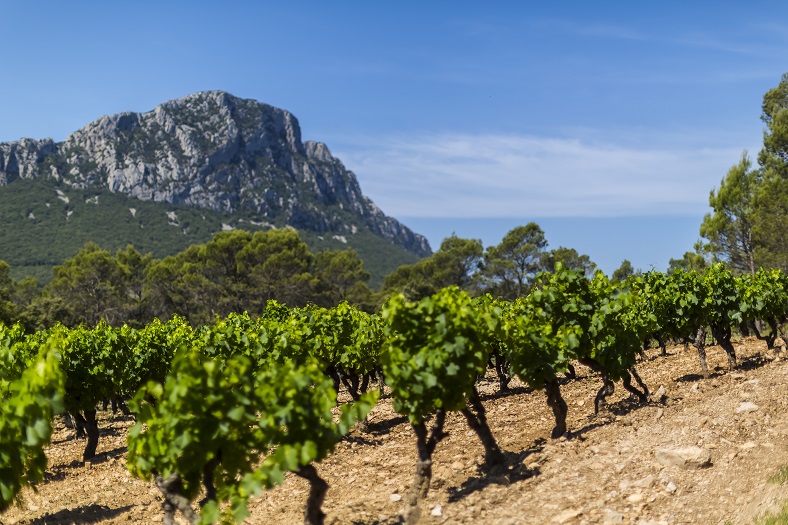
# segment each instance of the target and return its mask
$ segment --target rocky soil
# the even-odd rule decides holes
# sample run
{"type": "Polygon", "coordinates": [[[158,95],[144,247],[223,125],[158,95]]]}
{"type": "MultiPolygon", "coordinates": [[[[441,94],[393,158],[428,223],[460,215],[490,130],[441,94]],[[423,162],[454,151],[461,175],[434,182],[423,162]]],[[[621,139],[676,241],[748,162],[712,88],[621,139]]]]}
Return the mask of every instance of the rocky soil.
{"type": "MultiPolygon", "coordinates": [[[[724,354],[718,347],[709,348],[710,379],[701,379],[695,348],[671,347],[666,358],[651,349],[637,368],[654,395],[649,405],[636,406],[619,384],[604,413],[594,416],[593,397],[602,381],[578,366],[579,379],[566,383],[561,389],[569,405],[570,436],[549,440],[553,417],[541,392],[531,392],[515,382],[512,394],[498,396],[493,378],[481,384],[491,426],[508,459],[506,467],[490,471],[481,468],[484,450],[460,414],[447,417],[448,437],[438,445],[435,456],[433,484],[423,507],[422,522],[429,524],[713,524],[751,525],[763,512],[779,510],[788,499],[788,468],[778,475],[788,460],[788,364],[784,356],[768,355],[762,342],[747,339],[736,344],[740,359],[739,370],[726,371],[724,354]]],[[[59,424],[48,452],[50,464],[46,479],[36,490],[24,490],[21,504],[0,517],[1,524],[152,523],[161,522],[161,497],[153,484],[130,477],[125,468],[125,440],[130,421],[104,412],[98,458],[87,465],[80,461],[84,442],[73,440],[71,432],[59,424]]],[[[370,416],[371,434],[353,433],[317,470],[331,485],[324,506],[328,524],[395,524],[413,474],[416,440],[406,420],[392,411],[389,399],[383,398],[370,416]]],[[[300,524],[307,491],[306,483],[292,475],[279,487],[252,501],[250,523],[300,524]]]]}

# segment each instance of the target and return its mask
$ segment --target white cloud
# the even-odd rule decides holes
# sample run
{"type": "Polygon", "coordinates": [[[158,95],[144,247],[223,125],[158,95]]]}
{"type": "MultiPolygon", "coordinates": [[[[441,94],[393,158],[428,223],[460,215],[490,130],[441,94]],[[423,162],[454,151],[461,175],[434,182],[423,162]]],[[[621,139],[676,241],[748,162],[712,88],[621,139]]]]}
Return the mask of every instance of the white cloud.
{"type": "Polygon", "coordinates": [[[421,136],[368,138],[347,142],[334,153],[358,176],[363,191],[389,215],[419,217],[609,217],[630,215],[682,215],[695,214],[707,210],[709,192],[739,158],[744,147],[705,147],[697,140],[686,146],[671,144],[666,146],[642,147],[578,138],[551,138],[523,135],[489,134],[443,134],[421,136]]]}

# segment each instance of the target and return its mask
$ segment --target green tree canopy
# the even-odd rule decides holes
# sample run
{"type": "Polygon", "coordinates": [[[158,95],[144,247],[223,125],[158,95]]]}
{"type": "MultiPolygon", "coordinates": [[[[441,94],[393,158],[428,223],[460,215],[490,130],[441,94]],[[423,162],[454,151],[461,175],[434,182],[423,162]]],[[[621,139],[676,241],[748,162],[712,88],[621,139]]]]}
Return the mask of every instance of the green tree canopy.
{"type": "Polygon", "coordinates": [[[534,221],[524,226],[519,226],[508,232],[497,246],[488,247],[484,257],[484,266],[483,273],[487,290],[496,296],[511,300],[526,294],[532,285],[533,279],[541,270],[544,253],[547,243],[543,231],[534,221]]]}
{"type": "Polygon", "coordinates": [[[142,300],[140,295],[141,283],[141,276],[150,257],[143,256],[130,246],[115,256],[90,241],[72,258],[65,261],[61,265],[54,268],[54,278],[45,288],[40,298],[34,300],[33,308],[37,313],[39,320],[46,324],[60,322],[68,326],[74,326],[81,323],[92,326],[103,320],[112,325],[116,326],[132,320],[135,314],[139,315],[142,300]]]}
{"type": "Polygon", "coordinates": [[[636,271],[629,260],[624,259],[620,267],[613,272],[611,279],[614,282],[621,282],[632,276],[640,273],[639,269],[636,271]]]}
{"type": "Polygon", "coordinates": [[[319,282],[319,305],[328,307],[337,305],[343,301],[347,301],[360,306],[370,305],[372,292],[367,283],[370,277],[356,251],[351,249],[345,250],[329,250],[318,253],[315,258],[315,266],[314,273],[319,282]]]}
{"type": "Polygon", "coordinates": [[[572,248],[561,247],[544,253],[542,264],[544,270],[550,272],[554,271],[556,264],[560,262],[565,269],[578,271],[583,274],[588,278],[592,278],[597,268],[596,264],[591,261],[589,256],[584,254],[582,255],[572,248]]]}
{"type": "Polygon", "coordinates": [[[760,266],[788,270],[788,190],[788,74],[784,74],[779,84],[764,95],[761,118],[765,125],[763,147],[758,155],[758,167],[753,169],[746,153],[722,180],[720,188],[710,194],[710,205],[713,211],[706,216],[701,227],[701,236],[708,240],[708,250],[718,258],[726,262],[732,270],[738,272],[755,273],[760,266]]]}
{"type": "Polygon", "coordinates": [[[710,192],[709,203],[714,213],[706,213],[700,229],[701,236],[709,240],[707,249],[728,263],[729,267],[740,273],[755,273],[756,267],[754,254],[753,223],[753,201],[757,192],[760,175],[758,170],[753,170],[750,159],[745,152],[738,164],[732,167],[722,180],[718,189],[710,192]]]}
{"type": "Polygon", "coordinates": [[[4,323],[8,325],[12,324],[16,319],[17,312],[13,301],[15,293],[15,284],[9,275],[10,267],[5,261],[0,260],[0,322],[4,323]]]}
{"type": "Polygon", "coordinates": [[[669,261],[668,274],[673,273],[677,268],[681,268],[687,270],[704,271],[710,264],[706,257],[704,244],[699,240],[694,247],[694,251],[685,252],[682,258],[678,259],[671,258],[669,261]]]}
{"type": "Polygon", "coordinates": [[[757,158],[761,167],[761,179],[758,191],[755,196],[753,209],[753,234],[756,240],[755,253],[756,260],[761,266],[779,268],[788,272],[788,73],[783,75],[779,84],[764,95],[761,119],[765,124],[764,145],[757,158]]]}
{"type": "Polygon", "coordinates": [[[403,293],[408,300],[416,301],[434,294],[443,288],[453,285],[470,292],[476,288],[478,270],[481,264],[483,255],[483,245],[479,239],[465,239],[453,235],[444,239],[439,250],[430,257],[421,260],[412,265],[404,265],[386,277],[382,290],[384,297],[389,296],[393,293],[403,293]]]}

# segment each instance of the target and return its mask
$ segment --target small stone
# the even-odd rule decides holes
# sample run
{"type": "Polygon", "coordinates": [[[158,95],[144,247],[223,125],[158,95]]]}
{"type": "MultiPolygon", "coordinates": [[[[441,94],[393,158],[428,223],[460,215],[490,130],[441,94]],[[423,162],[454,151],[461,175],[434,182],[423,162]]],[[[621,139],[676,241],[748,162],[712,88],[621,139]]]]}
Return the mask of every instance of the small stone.
{"type": "Polygon", "coordinates": [[[751,441],[750,441],[738,446],[742,450],[749,450],[753,449],[757,447],[757,444],[751,441]]]}
{"type": "Polygon", "coordinates": [[[624,514],[614,511],[610,509],[605,509],[603,525],[618,525],[623,524],[624,520],[624,514]]]}
{"type": "Polygon", "coordinates": [[[657,462],[667,466],[674,466],[687,469],[692,468],[702,468],[711,466],[711,457],[708,450],[695,446],[671,448],[660,448],[656,450],[655,455],[657,462]]]}
{"type": "Polygon", "coordinates": [[[628,502],[633,503],[637,503],[641,502],[644,498],[642,494],[643,493],[637,493],[631,494],[627,499],[628,502]]]}
{"type": "Polygon", "coordinates": [[[652,487],[654,483],[654,476],[647,476],[631,484],[635,487],[647,489],[652,487]]]}
{"type": "Polygon", "coordinates": [[[452,470],[457,471],[461,471],[465,468],[464,467],[462,463],[458,461],[454,461],[450,466],[452,470]]]}
{"type": "Polygon", "coordinates": [[[665,492],[669,493],[667,494],[672,494],[676,492],[677,488],[677,487],[675,483],[671,481],[672,482],[669,482],[665,488],[665,492]]]}
{"type": "Polygon", "coordinates": [[[743,402],[736,408],[735,413],[739,414],[746,413],[756,412],[759,408],[759,406],[751,402],[743,402]]]}
{"type": "Polygon", "coordinates": [[[666,388],[661,384],[657,391],[650,396],[652,400],[654,400],[659,403],[664,404],[666,403],[668,398],[666,388]]]}
{"type": "Polygon", "coordinates": [[[662,408],[658,408],[655,415],[655,420],[659,420],[663,415],[664,414],[664,410],[662,408]]]}
{"type": "Polygon", "coordinates": [[[443,516],[442,515],[442,506],[440,505],[436,505],[431,511],[431,515],[437,517],[443,516]]]}
{"type": "Polygon", "coordinates": [[[393,502],[397,502],[401,500],[402,498],[403,497],[399,494],[395,493],[389,496],[389,500],[393,502]]]}
{"type": "Polygon", "coordinates": [[[553,518],[552,522],[562,524],[574,518],[579,516],[583,513],[581,510],[573,509],[567,509],[553,518]]]}

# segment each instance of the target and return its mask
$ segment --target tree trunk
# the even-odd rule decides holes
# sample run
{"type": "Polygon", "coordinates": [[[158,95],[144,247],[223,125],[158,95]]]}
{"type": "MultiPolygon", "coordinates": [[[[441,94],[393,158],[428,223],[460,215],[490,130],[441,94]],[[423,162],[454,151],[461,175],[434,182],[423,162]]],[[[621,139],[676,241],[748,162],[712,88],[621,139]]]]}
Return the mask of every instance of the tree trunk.
{"type": "Polygon", "coordinates": [[[164,502],[162,506],[164,513],[164,525],[175,525],[174,515],[176,510],[181,512],[191,524],[197,524],[200,520],[200,516],[190,507],[190,502],[182,493],[182,486],[180,477],[176,473],[172,473],[165,481],[160,475],[156,474],[154,478],[157,486],[164,496],[164,502]]]}
{"type": "Polygon", "coordinates": [[[354,401],[358,401],[360,395],[358,391],[359,383],[358,377],[354,375],[350,375],[342,371],[339,375],[342,383],[354,401]]]}
{"type": "Polygon", "coordinates": [[[494,365],[499,382],[499,392],[509,392],[509,384],[512,378],[512,377],[509,373],[509,363],[501,353],[500,348],[495,348],[492,355],[492,359],[494,360],[494,365]]]}
{"type": "Polygon", "coordinates": [[[443,430],[445,419],[445,412],[441,408],[436,412],[431,431],[429,435],[424,421],[412,425],[417,439],[417,446],[418,454],[414,479],[412,486],[406,498],[406,502],[402,517],[406,525],[412,525],[418,522],[420,515],[419,502],[428,494],[432,473],[432,455],[438,442],[445,437],[443,430]]]}
{"type": "Polygon", "coordinates": [[[771,332],[769,335],[763,335],[756,324],[752,322],[752,327],[757,339],[767,342],[767,350],[774,350],[776,341],[778,337],[782,337],[782,335],[779,324],[776,318],[766,319],[766,323],[770,326],[771,332]]]}
{"type": "Polygon", "coordinates": [[[310,490],[304,514],[304,521],[305,525],[324,525],[325,515],[322,510],[322,505],[329,487],[326,481],[319,476],[314,466],[310,464],[299,469],[296,474],[301,477],[308,480],[310,484],[310,490]]]}
{"type": "Polygon", "coordinates": [[[623,385],[626,390],[638,397],[640,403],[646,403],[648,400],[649,393],[648,389],[639,376],[634,366],[629,369],[630,370],[624,372],[623,377],[623,385]],[[638,384],[644,391],[640,391],[631,384],[631,380],[633,376],[638,384]]]}
{"type": "Polygon", "coordinates": [[[87,461],[94,457],[96,453],[99,437],[98,427],[96,417],[96,410],[87,410],[83,413],[77,412],[74,413],[74,418],[77,422],[77,426],[82,425],[82,426],[87,434],[87,442],[83,454],[83,461],[87,461]]]}
{"type": "Polygon", "coordinates": [[[474,386],[472,394],[468,401],[470,407],[466,406],[461,412],[465,417],[471,429],[474,430],[480,439],[485,449],[485,462],[487,466],[499,465],[505,463],[505,459],[490,429],[486,416],[486,411],[479,397],[478,392],[474,386]]]}
{"type": "Polygon", "coordinates": [[[378,367],[376,374],[378,382],[379,397],[382,399],[385,395],[385,376],[382,370],[382,368],[378,367]]]}
{"type": "Polygon", "coordinates": [[[693,344],[697,347],[701,368],[702,374],[704,378],[708,378],[709,374],[706,356],[705,348],[706,330],[705,326],[700,326],[697,330],[693,344]]]}
{"type": "Polygon", "coordinates": [[[614,393],[615,389],[615,384],[610,380],[608,370],[595,360],[590,358],[581,358],[578,362],[590,368],[595,372],[600,374],[604,385],[600,388],[595,397],[595,414],[598,414],[601,406],[605,404],[606,398],[614,393]]]}
{"type": "Polygon", "coordinates": [[[731,328],[728,326],[720,326],[712,323],[711,328],[712,334],[720,347],[726,352],[728,359],[729,369],[732,370],[736,368],[737,364],[737,360],[735,350],[731,340],[731,328]]]}
{"type": "Polygon", "coordinates": [[[218,450],[215,456],[204,465],[203,470],[203,485],[205,489],[206,495],[200,502],[200,507],[204,506],[211,501],[216,501],[217,497],[217,491],[214,482],[214,476],[215,470],[221,462],[221,450],[218,450]]]}
{"type": "Polygon", "coordinates": [[[661,350],[661,355],[663,356],[667,356],[667,353],[666,342],[664,338],[661,333],[656,333],[655,336],[661,350]]]}
{"type": "Polygon", "coordinates": [[[556,439],[567,433],[566,420],[568,409],[566,402],[562,398],[559,385],[557,379],[553,379],[545,383],[544,387],[547,397],[547,402],[554,414],[555,421],[555,425],[551,433],[551,438],[556,439]]]}

